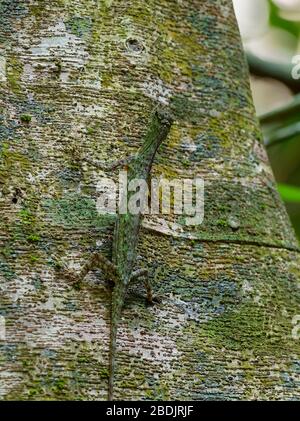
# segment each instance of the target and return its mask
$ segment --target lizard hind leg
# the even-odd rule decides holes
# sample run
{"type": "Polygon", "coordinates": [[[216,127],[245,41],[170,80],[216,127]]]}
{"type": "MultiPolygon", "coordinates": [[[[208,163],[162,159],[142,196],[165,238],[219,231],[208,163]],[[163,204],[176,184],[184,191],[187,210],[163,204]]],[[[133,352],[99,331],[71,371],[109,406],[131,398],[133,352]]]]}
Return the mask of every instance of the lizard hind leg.
{"type": "Polygon", "coordinates": [[[94,252],[90,257],[84,264],[79,272],[77,274],[75,271],[71,270],[64,265],[59,262],[57,264],[59,271],[63,276],[65,278],[69,280],[71,284],[81,283],[89,272],[97,268],[101,269],[105,274],[108,277],[114,282],[116,281],[117,275],[116,269],[112,262],[111,262],[100,252],[94,252]]]}

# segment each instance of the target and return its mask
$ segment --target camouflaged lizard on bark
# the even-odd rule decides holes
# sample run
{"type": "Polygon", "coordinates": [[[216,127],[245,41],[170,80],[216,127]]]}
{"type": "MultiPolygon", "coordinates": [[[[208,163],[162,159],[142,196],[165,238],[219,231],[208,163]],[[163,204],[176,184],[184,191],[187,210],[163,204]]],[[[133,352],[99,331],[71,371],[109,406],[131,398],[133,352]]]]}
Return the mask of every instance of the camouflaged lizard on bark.
{"type": "MultiPolygon", "coordinates": [[[[73,281],[80,282],[84,279],[88,272],[98,267],[103,270],[114,283],[114,288],[112,293],[111,312],[110,345],[108,395],[108,400],[113,400],[113,391],[115,368],[117,329],[119,323],[127,289],[129,284],[133,279],[144,278],[148,301],[152,303],[153,299],[151,287],[147,274],[147,270],[143,269],[134,271],[134,267],[137,255],[137,248],[139,231],[142,220],[142,213],[132,214],[128,212],[124,214],[119,213],[116,220],[113,239],[112,252],[112,261],[109,261],[101,252],[95,252],[77,275],[66,269],[65,272],[73,281]]],[[[152,165],[158,148],[167,137],[173,121],[171,114],[165,110],[158,110],[153,113],[150,125],[147,131],[142,145],[137,154],[129,159],[125,159],[109,166],[102,164],[92,163],[103,169],[107,169],[111,170],[122,164],[126,163],[128,182],[134,179],[142,179],[148,181],[150,176],[152,165]]],[[[130,193],[128,191],[127,204],[134,192],[130,193]]]]}

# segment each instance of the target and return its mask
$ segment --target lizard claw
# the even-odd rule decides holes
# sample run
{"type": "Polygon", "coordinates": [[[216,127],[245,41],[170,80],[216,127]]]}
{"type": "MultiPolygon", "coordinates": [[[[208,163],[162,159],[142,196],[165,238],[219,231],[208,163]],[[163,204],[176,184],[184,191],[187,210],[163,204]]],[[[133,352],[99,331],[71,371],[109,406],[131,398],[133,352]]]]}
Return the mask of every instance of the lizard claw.
{"type": "Polygon", "coordinates": [[[148,305],[155,306],[153,305],[160,304],[162,301],[162,297],[158,296],[153,296],[151,299],[147,298],[147,301],[148,305]]]}
{"type": "Polygon", "coordinates": [[[154,304],[158,304],[162,303],[163,298],[160,296],[154,296],[153,298],[153,302],[154,304]]]}
{"type": "Polygon", "coordinates": [[[53,260],[54,264],[54,268],[56,272],[64,278],[68,280],[74,287],[79,288],[80,288],[81,281],[79,277],[73,272],[69,270],[65,264],[61,262],[58,258],[54,257],[53,260]]]}

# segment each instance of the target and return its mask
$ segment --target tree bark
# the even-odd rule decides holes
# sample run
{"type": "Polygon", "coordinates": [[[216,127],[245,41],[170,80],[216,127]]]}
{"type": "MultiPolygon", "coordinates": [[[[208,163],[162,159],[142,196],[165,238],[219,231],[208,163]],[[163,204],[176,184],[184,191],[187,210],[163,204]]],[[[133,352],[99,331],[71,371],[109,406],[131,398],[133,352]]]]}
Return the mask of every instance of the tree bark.
{"type": "Polygon", "coordinates": [[[205,215],[203,224],[197,227],[186,226],[178,216],[146,218],[141,234],[137,266],[149,269],[156,293],[162,297],[162,304],[147,308],[141,286],[132,286],[124,309],[117,340],[115,399],[183,400],[299,399],[299,342],[292,337],[292,318],[299,313],[299,249],[284,207],[278,195],[264,148],[250,93],[247,69],[235,18],[230,0],[157,0],[141,1],[87,0],[25,1],[1,0],[0,5],[0,50],[1,119],[0,210],[1,214],[0,307],[6,326],[6,341],[0,341],[0,395],[2,399],[107,399],[108,356],[111,288],[101,271],[91,272],[80,289],[73,287],[56,272],[54,256],[59,256],[69,267],[80,268],[97,245],[109,258],[113,219],[96,212],[97,182],[104,173],[81,160],[84,156],[109,162],[134,153],[141,144],[151,114],[157,103],[169,106],[177,116],[168,139],[158,152],[152,176],[179,179],[201,177],[205,180],[205,215]]]}

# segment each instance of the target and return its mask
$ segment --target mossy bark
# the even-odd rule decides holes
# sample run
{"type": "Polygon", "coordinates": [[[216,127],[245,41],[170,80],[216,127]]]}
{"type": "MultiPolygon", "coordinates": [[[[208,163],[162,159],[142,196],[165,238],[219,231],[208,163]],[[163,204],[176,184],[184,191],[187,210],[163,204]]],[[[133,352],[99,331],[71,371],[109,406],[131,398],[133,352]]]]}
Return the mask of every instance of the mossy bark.
{"type": "Polygon", "coordinates": [[[107,399],[110,297],[111,290],[101,271],[91,272],[79,290],[56,274],[54,256],[58,256],[70,266],[78,268],[97,245],[109,257],[114,219],[96,213],[96,184],[103,173],[82,162],[82,156],[110,161],[134,153],[140,146],[153,108],[159,103],[170,106],[177,116],[167,142],[158,153],[153,170],[154,175],[181,179],[199,176],[205,179],[205,219],[200,227],[185,226],[179,216],[145,219],[140,241],[138,265],[149,268],[156,293],[162,296],[162,303],[152,308],[146,307],[142,287],[133,286],[125,307],[118,335],[115,399],[229,399],[299,399],[299,341],[292,337],[292,318],[299,313],[299,250],[284,207],[279,198],[265,152],[249,89],[248,73],[230,0],[157,0],[141,1],[88,0],[24,1],[0,0],[1,78],[0,240],[1,244],[0,271],[1,283],[0,310],[6,321],[6,341],[0,341],[0,395],[2,399],[107,399]]]}

